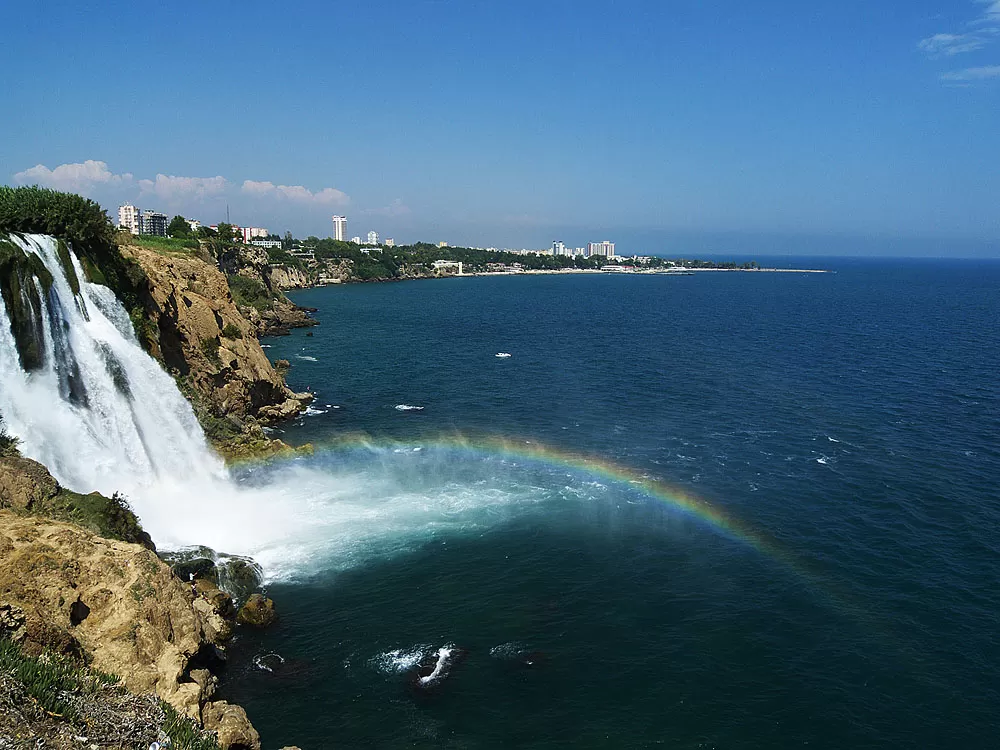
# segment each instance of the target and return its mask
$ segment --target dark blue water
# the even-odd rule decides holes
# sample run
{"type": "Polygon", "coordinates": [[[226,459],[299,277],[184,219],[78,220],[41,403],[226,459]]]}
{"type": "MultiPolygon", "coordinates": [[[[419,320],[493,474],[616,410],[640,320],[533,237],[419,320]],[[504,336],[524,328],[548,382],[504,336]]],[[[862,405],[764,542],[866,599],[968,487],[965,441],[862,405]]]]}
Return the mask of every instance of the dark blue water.
{"type": "MultiPolygon", "coordinates": [[[[433,513],[437,497],[483,499],[483,510],[456,523],[426,522],[408,545],[327,569],[322,562],[269,588],[283,617],[277,629],[238,640],[224,693],[245,705],[267,746],[342,747],[671,747],[692,748],[995,747],[1000,723],[1000,490],[1000,399],[997,394],[1000,263],[990,262],[828,260],[836,274],[703,274],[688,277],[552,276],[455,279],[317,289],[294,294],[296,302],[319,308],[320,327],[270,341],[269,355],[291,360],[290,384],[317,391],[320,413],[287,426],[285,440],[322,444],[346,433],[367,433],[373,447],[318,450],[312,466],[382,476],[387,470],[433,513]],[[585,454],[682,489],[743,521],[765,549],[756,548],[600,472],[538,460],[448,448],[439,437],[496,435],[585,454]],[[467,649],[467,656],[430,692],[411,687],[408,666],[448,643],[467,649]],[[272,651],[286,660],[269,672],[253,665],[252,658],[272,651]]],[[[378,536],[380,515],[357,528],[378,536]]]]}

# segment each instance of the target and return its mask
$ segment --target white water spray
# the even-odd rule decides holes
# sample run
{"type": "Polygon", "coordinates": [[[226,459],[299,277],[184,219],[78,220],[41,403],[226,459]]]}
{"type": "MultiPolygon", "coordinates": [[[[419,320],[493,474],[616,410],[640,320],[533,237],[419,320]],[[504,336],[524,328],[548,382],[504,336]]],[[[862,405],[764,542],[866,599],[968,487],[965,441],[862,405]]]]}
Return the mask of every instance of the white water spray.
{"type": "Polygon", "coordinates": [[[263,565],[269,577],[293,576],[320,568],[344,567],[398,552],[446,533],[479,531],[544,498],[537,487],[491,477],[459,481],[449,465],[375,449],[361,471],[319,460],[299,461],[269,472],[253,487],[236,484],[208,444],[191,407],[169,375],[137,343],[128,314],[109,288],[87,282],[77,258],[70,254],[81,288],[75,296],[60,263],[55,239],[41,234],[10,239],[42,260],[54,279],[50,292],[42,297],[42,366],[31,373],[22,368],[7,309],[0,297],[0,410],[10,431],[21,439],[21,452],[45,465],[63,486],[78,492],[124,493],[157,545],[168,549],[199,543],[225,553],[251,555],[263,565]]]}

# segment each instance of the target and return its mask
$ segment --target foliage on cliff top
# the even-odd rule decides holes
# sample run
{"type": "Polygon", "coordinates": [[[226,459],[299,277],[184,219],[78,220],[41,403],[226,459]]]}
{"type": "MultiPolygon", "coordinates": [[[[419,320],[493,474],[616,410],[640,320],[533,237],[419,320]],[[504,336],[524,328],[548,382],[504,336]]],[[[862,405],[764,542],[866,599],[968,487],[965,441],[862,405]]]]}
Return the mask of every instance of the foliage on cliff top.
{"type": "Polygon", "coordinates": [[[47,234],[65,239],[82,248],[109,251],[113,245],[113,228],[104,210],[94,201],[75,194],[61,192],[36,186],[14,188],[0,185],[0,231],[11,232],[47,234]]]}
{"type": "Polygon", "coordinates": [[[70,522],[84,527],[104,537],[141,545],[156,550],[151,538],[142,527],[138,518],[131,508],[126,497],[120,493],[114,493],[110,498],[95,492],[87,494],[76,493],[61,487],[58,492],[52,497],[40,502],[35,502],[30,509],[32,514],[70,522]]]}
{"type": "Polygon", "coordinates": [[[147,281],[145,274],[137,262],[122,256],[115,242],[115,231],[105,211],[94,201],[75,194],[61,192],[36,186],[14,188],[0,185],[0,233],[37,233],[51,235],[69,242],[79,257],[89,280],[110,287],[129,311],[145,305],[147,281]]]}

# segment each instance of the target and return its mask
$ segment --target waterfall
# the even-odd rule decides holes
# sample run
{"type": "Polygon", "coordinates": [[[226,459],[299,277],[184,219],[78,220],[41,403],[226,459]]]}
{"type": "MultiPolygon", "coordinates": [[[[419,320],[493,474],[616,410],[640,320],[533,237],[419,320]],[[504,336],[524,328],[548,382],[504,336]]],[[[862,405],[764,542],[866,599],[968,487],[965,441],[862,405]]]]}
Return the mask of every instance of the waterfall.
{"type": "Polygon", "coordinates": [[[17,289],[17,299],[0,297],[0,409],[6,428],[20,439],[21,453],[44,464],[64,487],[77,492],[123,493],[160,549],[202,544],[221,552],[254,556],[270,579],[328,567],[348,567],[375,557],[403,552],[445,532],[479,531],[517,509],[534,508],[542,498],[534,481],[525,484],[496,474],[496,465],[451,455],[449,451],[413,451],[374,446],[354,457],[320,453],[309,459],[280,462],[235,480],[209,446],[190,405],[170,376],[139,346],[127,311],[109,288],[86,281],[79,259],[50,236],[28,235],[9,239],[26,253],[36,255],[44,266],[26,264],[25,281],[3,289],[17,289]],[[20,304],[21,349],[31,348],[30,357],[20,353],[7,303],[20,304]]]}
{"type": "Polygon", "coordinates": [[[28,373],[22,367],[5,304],[0,296],[0,408],[9,429],[21,439],[22,453],[44,464],[62,485],[77,492],[134,493],[168,478],[182,476],[192,480],[225,479],[224,464],[212,454],[191,407],[168,374],[139,346],[126,311],[108,288],[86,282],[78,259],[71,252],[69,256],[79,282],[79,294],[74,294],[58,254],[56,240],[44,235],[27,235],[22,239],[12,236],[11,241],[40,258],[54,279],[47,294],[41,294],[42,310],[35,311],[41,322],[41,368],[28,373]]]}

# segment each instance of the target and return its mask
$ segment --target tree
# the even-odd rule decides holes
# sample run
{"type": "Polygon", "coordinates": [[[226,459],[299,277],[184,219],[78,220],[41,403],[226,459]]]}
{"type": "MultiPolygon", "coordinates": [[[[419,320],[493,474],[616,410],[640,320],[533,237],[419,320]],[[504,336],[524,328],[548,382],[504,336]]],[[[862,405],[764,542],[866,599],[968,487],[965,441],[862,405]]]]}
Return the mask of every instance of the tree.
{"type": "Polygon", "coordinates": [[[224,242],[233,242],[235,239],[235,233],[232,225],[227,223],[218,223],[218,238],[224,242]]]}
{"type": "Polygon", "coordinates": [[[186,219],[180,215],[176,215],[171,221],[167,228],[167,234],[172,237],[177,238],[188,239],[192,237],[192,231],[190,226],[186,219]]]}
{"type": "Polygon", "coordinates": [[[197,232],[197,237],[200,239],[208,239],[213,238],[217,236],[217,232],[209,227],[207,226],[199,226],[197,232]]]}

